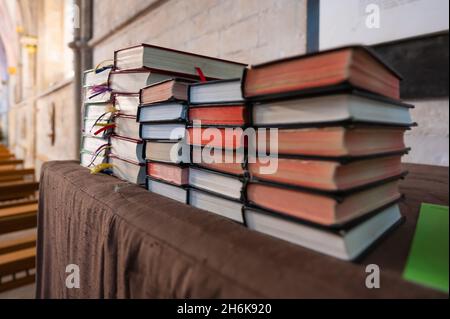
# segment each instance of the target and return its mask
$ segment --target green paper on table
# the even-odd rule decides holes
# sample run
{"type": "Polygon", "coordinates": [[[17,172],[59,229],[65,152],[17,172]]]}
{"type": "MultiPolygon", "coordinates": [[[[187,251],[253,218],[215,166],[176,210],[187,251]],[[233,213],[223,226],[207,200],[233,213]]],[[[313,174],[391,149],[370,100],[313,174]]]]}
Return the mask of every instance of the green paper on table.
{"type": "Polygon", "coordinates": [[[411,281],[436,289],[449,293],[449,208],[445,206],[433,205],[424,203],[422,205],[410,253],[404,273],[404,278],[411,281]]]}

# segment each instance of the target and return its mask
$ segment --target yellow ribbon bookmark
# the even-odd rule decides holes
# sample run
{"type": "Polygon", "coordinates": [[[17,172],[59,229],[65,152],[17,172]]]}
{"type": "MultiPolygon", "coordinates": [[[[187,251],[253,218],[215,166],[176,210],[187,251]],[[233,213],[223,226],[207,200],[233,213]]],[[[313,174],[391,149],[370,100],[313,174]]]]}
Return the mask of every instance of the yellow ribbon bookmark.
{"type": "Polygon", "coordinates": [[[113,167],[115,165],[107,163],[102,163],[100,164],[99,164],[90,169],[90,173],[93,174],[97,174],[105,170],[113,167]]]}
{"type": "Polygon", "coordinates": [[[107,113],[115,113],[119,110],[113,105],[109,105],[107,109],[106,110],[107,113]]]}

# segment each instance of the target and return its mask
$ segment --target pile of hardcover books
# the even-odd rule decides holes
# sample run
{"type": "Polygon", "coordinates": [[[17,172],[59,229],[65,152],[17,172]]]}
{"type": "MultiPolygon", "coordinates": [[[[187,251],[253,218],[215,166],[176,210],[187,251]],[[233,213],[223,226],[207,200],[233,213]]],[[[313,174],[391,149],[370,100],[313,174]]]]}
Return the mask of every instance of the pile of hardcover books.
{"type": "Polygon", "coordinates": [[[190,151],[185,142],[185,138],[187,115],[187,94],[190,81],[174,78],[147,87],[141,90],[140,99],[140,106],[138,114],[138,120],[141,124],[141,137],[146,140],[145,153],[145,158],[147,162],[147,189],[153,192],[184,203],[187,203],[187,190],[190,156],[190,151]]]}
{"type": "Polygon", "coordinates": [[[137,121],[137,115],[139,104],[139,93],[141,88],[164,77],[163,75],[144,70],[120,70],[115,69],[111,74],[110,81],[115,111],[113,119],[113,133],[110,139],[111,148],[109,158],[109,162],[113,175],[126,181],[140,185],[145,184],[145,163],[143,155],[144,144],[139,135],[139,124],[137,121]]]}
{"type": "MultiPolygon", "coordinates": [[[[86,120],[83,126],[83,140],[81,161],[84,166],[89,167],[108,161],[113,175],[133,183],[144,185],[146,180],[146,172],[148,168],[150,178],[162,177],[155,172],[161,169],[167,173],[175,167],[164,165],[176,159],[158,159],[162,152],[170,150],[178,139],[184,140],[186,128],[187,96],[187,84],[200,77],[204,80],[234,78],[242,75],[245,65],[237,63],[159,47],[143,44],[114,52],[114,65],[110,67],[87,71],[85,75],[86,99],[88,103],[85,109],[86,120]],[[141,96],[140,94],[143,87],[143,112],[139,112],[140,120],[146,122],[141,129],[137,119],[141,96]],[[160,97],[172,89],[173,97],[160,97]],[[98,104],[97,108],[89,107],[93,103],[98,104]],[[171,118],[178,112],[177,118],[171,118]],[[146,159],[152,161],[146,165],[146,159]],[[147,143],[142,139],[148,139],[147,143]]],[[[176,164],[189,163],[190,152],[187,152],[176,164]]],[[[184,181],[170,181],[183,187],[184,181]]],[[[187,168],[183,176],[187,183],[187,168]]],[[[164,181],[164,177],[158,181],[164,181]]]]}
{"type": "Polygon", "coordinates": [[[186,97],[181,96],[187,89],[187,82],[182,79],[197,79],[199,74],[210,79],[233,77],[241,73],[245,66],[237,63],[202,56],[144,44],[116,51],[114,55],[114,69],[109,78],[110,88],[112,92],[116,114],[114,118],[114,130],[111,139],[111,149],[109,161],[112,167],[113,175],[130,182],[142,185],[146,183],[146,172],[153,179],[160,178],[160,181],[171,182],[178,186],[183,186],[188,172],[181,165],[171,166],[156,160],[149,154],[155,148],[160,149],[179,139],[184,139],[186,127],[186,119],[184,114],[186,97]],[[174,96],[164,98],[158,90],[168,90],[173,85],[174,96]],[[162,178],[167,174],[179,174],[180,179],[162,178]],[[139,110],[139,122],[147,122],[141,126],[137,120],[138,114],[138,107],[143,104],[142,112],[139,110]],[[147,165],[145,159],[153,160],[147,165]],[[170,101],[174,98],[181,99],[174,101],[170,101]]]}
{"type": "Polygon", "coordinates": [[[250,228],[341,259],[354,260],[402,220],[398,204],[402,196],[399,190],[399,182],[406,174],[401,165],[401,158],[408,150],[404,143],[404,134],[413,124],[409,110],[412,106],[400,101],[400,76],[367,48],[359,46],[347,47],[270,62],[245,69],[243,64],[147,45],[140,45],[115,52],[113,72],[86,72],[85,86],[105,95],[105,99],[96,96],[95,108],[88,102],[85,109],[86,116],[83,153],[88,154],[81,162],[86,166],[102,163],[107,153],[98,154],[98,150],[110,148],[110,162],[114,176],[148,187],[150,191],[245,224],[250,228]],[[110,142],[92,136],[113,128],[110,142]],[[113,125],[107,115],[111,112],[110,97],[112,92],[114,107],[113,125]]]}
{"type": "Polygon", "coordinates": [[[400,77],[367,48],[354,46],[276,61],[255,66],[245,72],[243,87],[244,95],[252,104],[251,116],[253,125],[259,128],[278,128],[277,134],[257,134],[256,156],[248,158],[249,182],[247,186],[247,205],[244,215],[248,227],[339,258],[349,260],[355,259],[384,234],[402,220],[398,205],[402,196],[399,191],[399,181],[405,174],[401,165],[401,157],[407,150],[404,144],[404,133],[413,124],[409,112],[410,106],[399,101],[400,77]],[[268,171],[267,163],[274,164],[276,159],[276,170],[268,171]]]}
{"type": "Polygon", "coordinates": [[[114,175],[138,184],[146,184],[149,190],[183,202],[187,201],[186,186],[188,182],[190,151],[185,142],[187,117],[187,85],[200,77],[207,79],[225,79],[241,76],[245,65],[237,63],[144,44],[114,52],[114,71],[111,75],[111,86],[119,116],[115,117],[114,135],[111,139],[111,152],[110,161],[114,175]],[[133,118],[123,114],[123,104],[133,112],[133,118]],[[130,120],[135,120],[132,125],[130,120]],[[170,153],[175,149],[175,154],[170,153]]]}
{"type": "Polygon", "coordinates": [[[109,148],[108,132],[105,132],[104,128],[111,124],[112,109],[110,89],[108,85],[108,80],[112,66],[100,66],[95,69],[85,71],[83,81],[84,95],[84,99],[82,111],[82,120],[81,126],[82,134],[80,151],[81,165],[87,167],[93,167],[107,161],[107,157],[109,148]]]}
{"type": "Polygon", "coordinates": [[[242,223],[243,219],[242,210],[244,201],[245,177],[246,141],[242,136],[247,125],[246,107],[241,92],[241,78],[228,80],[207,82],[190,85],[189,93],[189,143],[192,147],[192,160],[189,177],[189,204],[195,207],[209,211],[242,223]]]}

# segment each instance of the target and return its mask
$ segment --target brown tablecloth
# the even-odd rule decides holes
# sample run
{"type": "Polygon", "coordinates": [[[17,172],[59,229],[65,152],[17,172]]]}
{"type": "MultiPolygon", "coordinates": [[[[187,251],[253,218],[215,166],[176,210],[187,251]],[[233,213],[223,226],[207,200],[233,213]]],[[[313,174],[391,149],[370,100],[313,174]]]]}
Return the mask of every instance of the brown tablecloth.
{"type": "Polygon", "coordinates": [[[438,292],[404,281],[401,277],[414,231],[420,202],[427,202],[448,205],[448,169],[428,166],[408,165],[411,173],[402,186],[407,198],[401,209],[407,219],[406,223],[385,239],[358,264],[338,260],[247,229],[238,224],[220,217],[165,198],[106,175],[90,175],[89,171],[74,162],[49,162],[43,166],[40,191],[37,270],[37,298],[316,298],[385,298],[448,297],[438,292]],[[377,263],[381,270],[381,289],[368,289],[365,285],[365,264],[377,263]],[[78,264],[80,271],[80,289],[66,289],[66,266],[70,264],[78,264]]]}

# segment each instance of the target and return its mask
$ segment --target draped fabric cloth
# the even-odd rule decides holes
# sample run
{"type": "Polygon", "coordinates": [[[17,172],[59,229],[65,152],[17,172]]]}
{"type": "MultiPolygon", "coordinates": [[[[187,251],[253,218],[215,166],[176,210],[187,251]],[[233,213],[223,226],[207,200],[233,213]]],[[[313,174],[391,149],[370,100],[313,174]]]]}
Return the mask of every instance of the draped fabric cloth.
{"type": "Polygon", "coordinates": [[[243,226],[210,213],[173,201],[107,175],[91,175],[87,169],[74,162],[48,162],[42,167],[38,223],[37,298],[323,298],[447,297],[437,292],[405,281],[401,277],[415,227],[420,202],[425,201],[440,204],[448,204],[448,171],[417,166],[409,167],[412,172],[404,187],[407,198],[401,209],[408,221],[385,239],[359,263],[341,261],[247,229],[243,226]],[[381,272],[381,289],[366,289],[366,265],[372,263],[379,265],[381,272]],[[79,288],[68,288],[65,280],[76,272],[66,272],[67,265],[77,265],[79,270],[79,288]],[[436,179],[430,178],[435,173],[436,179]]]}

